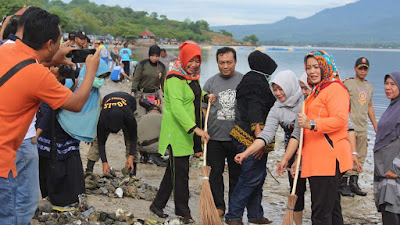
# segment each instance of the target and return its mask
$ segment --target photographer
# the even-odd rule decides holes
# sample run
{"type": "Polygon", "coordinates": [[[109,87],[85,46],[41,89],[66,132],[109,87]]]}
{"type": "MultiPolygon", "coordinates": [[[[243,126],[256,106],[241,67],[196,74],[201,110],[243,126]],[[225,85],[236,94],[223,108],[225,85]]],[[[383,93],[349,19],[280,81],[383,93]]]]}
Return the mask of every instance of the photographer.
{"type": "MultiPolygon", "coordinates": [[[[16,150],[20,146],[37,109],[42,101],[47,102],[51,108],[56,109],[61,108],[73,111],[80,111],[86,102],[92,85],[99,61],[99,53],[97,52],[93,55],[88,56],[86,60],[87,72],[86,76],[79,89],[74,93],[60,84],[46,66],[51,66],[57,64],[71,64],[66,60],[65,55],[73,48],[63,48],[59,50],[61,36],[60,23],[59,17],[44,10],[38,10],[30,14],[27,18],[24,24],[23,37],[22,41],[17,40],[15,44],[4,45],[0,49],[0,77],[3,81],[0,90],[0,96],[7,96],[7,98],[3,98],[0,104],[0,120],[2,125],[0,128],[0,153],[2,156],[0,162],[0,202],[15,202],[17,197],[16,189],[19,185],[16,178],[17,172],[15,161],[16,157],[16,150]],[[33,64],[25,65],[24,69],[18,71],[9,79],[5,79],[4,76],[11,68],[28,59],[35,59],[28,62],[33,64]]],[[[0,224],[16,224],[16,205],[12,204],[2,204],[0,207],[0,224]]]]}

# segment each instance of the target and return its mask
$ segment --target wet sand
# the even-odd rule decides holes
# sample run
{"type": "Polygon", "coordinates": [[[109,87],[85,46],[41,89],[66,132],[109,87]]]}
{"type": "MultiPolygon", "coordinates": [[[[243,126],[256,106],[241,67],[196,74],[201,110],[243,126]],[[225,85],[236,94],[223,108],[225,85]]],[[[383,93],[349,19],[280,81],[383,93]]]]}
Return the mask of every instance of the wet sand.
{"type": "MultiPolygon", "coordinates": [[[[272,224],[281,224],[284,216],[287,202],[287,195],[289,192],[289,187],[287,176],[277,176],[275,172],[276,164],[283,154],[283,133],[280,131],[277,136],[275,151],[269,154],[267,166],[277,180],[280,184],[275,181],[269,172],[263,188],[263,198],[264,216],[275,222],[272,224]]],[[[376,210],[373,198],[373,170],[371,153],[370,152],[365,166],[366,170],[360,176],[360,187],[369,194],[365,197],[357,196],[353,198],[349,197],[342,197],[342,207],[345,224],[379,224],[381,220],[380,215],[376,210]]],[[[98,211],[114,212],[119,208],[133,213],[136,218],[145,218],[163,221],[149,211],[150,201],[140,200],[136,200],[132,198],[110,198],[105,196],[88,194],[88,204],[94,206],[98,211]]],[[[194,219],[197,223],[200,223],[199,214],[199,200],[202,182],[199,163],[199,159],[191,159],[190,177],[189,181],[190,193],[189,205],[194,219]]],[[[116,134],[111,134],[106,145],[108,160],[110,164],[119,174],[125,163],[125,147],[122,132],[116,134]]],[[[165,167],[158,167],[152,164],[138,164],[137,177],[150,185],[158,187],[165,171],[165,167]]],[[[131,83],[125,82],[121,84],[112,82],[108,80],[101,89],[102,96],[115,91],[123,91],[130,92],[131,83]]],[[[308,188],[306,194],[305,201],[304,220],[303,224],[311,224],[310,193],[308,188]]],[[[81,143],[81,155],[84,169],[86,168],[87,156],[89,147],[86,143],[81,143]]],[[[166,206],[164,212],[174,217],[174,205],[172,197],[166,206]]],[[[102,173],[101,163],[97,162],[94,168],[94,172],[98,174],[102,173]]],[[[227,168],[224,174],[225,187],[228,187],[227,168]]],[[[247,221],[246,212],[242,220],[247,221]]],[[[225,189],[226,199],[227,203],[227,189],[225,189]]]]}

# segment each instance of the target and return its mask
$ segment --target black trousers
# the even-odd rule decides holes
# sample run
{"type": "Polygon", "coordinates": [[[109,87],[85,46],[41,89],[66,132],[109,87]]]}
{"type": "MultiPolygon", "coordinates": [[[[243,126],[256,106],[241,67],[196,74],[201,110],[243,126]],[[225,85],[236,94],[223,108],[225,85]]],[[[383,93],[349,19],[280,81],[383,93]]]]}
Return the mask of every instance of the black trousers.
{"type": "MultiPolygon", "coordinates": [[[[294,211],[296,212],[303,211],[304,207],[304,195],[306,191],[306,178],[301,178],[301,171],[299,171],[299,175],[297,182],[296,190],[295,194],[299,197],[298,198],[295,205],[294,211]]],[[[293,183],[294,179],[291,174],[291,171],[288,171],[288,178],[290,186],[290,193],[293,187],[293,183]]]]}
{"type": "Polygon", "coordinates": [[[383,225],[400,225],[400,214],[390,213],[392,212],[385,211],[385,205],[380,205],[379,208],[382,215],[382,219],[383,225]]]}
{"type": "Polygon", "coordinates": [[[131,76],[130,73],[130,61],[122,61],[122,62],[124,65],[124,69],[125,73],[129,76],[131,76]]]}
{"type": "Polygon", "coordinates": [[[308,177],[309,181],[311,194],[311,198],[312,206],[311,204],[312,214],[311,219],[313,225],[343,225],[343,220],[341,207],[340,203],[339,186],[340,180],[342,176],[339,169],[339,164],[337,161],[336,166],[336,172],[335,176],[318,176],[308,177]]]}
{"type": "Polygon", "coordinates": [[[48,196],[52,204],[58,206],[66,206],[75,203],[79,201],[78,195],[85,193],[85,185],[83,168],[80,156],[79,151],[75,151],[70,153],[69,157],[63,160],[59,160],[54,164],[54,168],[51,168],[51,159],[45,157],[39,156],[39,175],[41,192],[43,197],[48,196]]]}
{"type": "Polygon", "coordinates": [[[165,208],[165,207],[173,190],[174,192],[175,214],[182,217],[190,215],[190,210],[188,205],[189,197],[189,187],[188,183],[189,179],[189,156],[177,157],[173,156],[171,145],[167,147],[170,152],[169,162],[166,169],[158,191],[156,196],[153,202],[153,205],[161,209],[165,208]]]}
{"type": "Polygon", "coordinates": [[[208,143],[208,147],[209,151],[207,153],[207,164],[211,167],[210,180],[210,185],[216,207],[218,209],[225,211],[226,208],[224,198],[224,187],[223,174],[225,167],[225,158],[227,159],[229,172],[229,200],[231,196],[238,181],[240,175],[241,169],[240,165],[235,162],[234,159],[235,155],[237,154],[232,141],[216,141],[210,140],[208,143]]]}

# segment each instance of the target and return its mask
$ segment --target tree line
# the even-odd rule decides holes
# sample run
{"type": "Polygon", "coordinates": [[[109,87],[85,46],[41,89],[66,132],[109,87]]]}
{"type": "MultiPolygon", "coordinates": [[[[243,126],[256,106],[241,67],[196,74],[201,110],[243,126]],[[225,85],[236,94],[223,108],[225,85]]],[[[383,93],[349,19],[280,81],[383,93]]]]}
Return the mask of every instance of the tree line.
{"type": "Polygon", "coordinates": [[[137,38],[140,33],[147,29],[154,33],[159,38],[174,38],[180,41],[189,40],[194,40],[200,42],[209,41],[214,33],[210,30],[208,22],[204,20],[192,21],[188,19],[182,22],[168,19],[166,15],[159,15],[155,12],[149,13],[145,11],[134,11],[134,9],[127,7],[99,5],[88,0],[73,0],[68,3],[58,0],[2,0],[0,7],[0,16],[10,15],[14,13],[24,6],[38,6],[46,10],[59,16],[61,21],[61,27],[64,32],[83,30],[88,34],[105,35],[109,34],[113,36],[131,39],[137,38]]]}

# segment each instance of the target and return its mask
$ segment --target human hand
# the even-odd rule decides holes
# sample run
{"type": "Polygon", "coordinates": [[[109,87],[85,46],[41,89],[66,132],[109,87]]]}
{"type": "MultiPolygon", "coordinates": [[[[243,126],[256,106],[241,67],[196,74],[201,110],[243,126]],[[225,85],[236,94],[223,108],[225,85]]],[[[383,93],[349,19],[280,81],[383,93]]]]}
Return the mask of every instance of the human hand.
{"type": "Polygon", "coordinates": [[[91,54],[88,55],[85,61],[87,72],[89,72],[89,71],[94,74],[95,74],[98,68],[100,57],[100,51],[98,47],[96,51],[93,55],[91,54]]]}
{"type": "Polygon", "coordinates": [[[133,92],[131,92],[131,96],[134,97],[135,97],[135,93],[133,92]]]}
{"type": "Polygon", "coordinates": [[[311,129],[311,126],[310,121],[307,116],[307,115],[303,113],[299,113],[298,116],[298,122],[300,126],[307,129],[311,129]]]}
{"type": "Polygon", "coordinates": [[[198,153],[194,153],[194,156],[198,158],[202,156],[203,154],[203,152],[196,152],[198,153]]]}
{"type": "Polygon", "coordinates": [[[31,138],[31,143],[33,144],[37,144],[37,141],[38,137],[36,136],[31,138]]]}
{"type": "Polygon", "coordinates": [[[286,169],[288,165],[288,161],[283,159],[277,164],[276,172],[280,177],[285,171],[286,173],[286,169]]]}
{"type": "Polygon", "coordinates": [[[213,94],[208,94],[208,101],[212,104],[214,104],[216,101],[216,96],[213,94]]]}
{"type": "Polygon", "coordinates": [[[241,152],[243,153],[236,154],[235,158],[234,156],[234,161],[238,164],[242,164],[242,160],[243,162],[246,158],[247,159],[248,156],[246,152],[241,152]]]}
{"type": "Polygon", "coordinates": [[[386,178],[391,179],[397,179],[398,177],[398,175],[394,173],[389,170],[388,170],[386,174],[385,175],[386,178]]]}
{"type": "Polygon", "coordinates": [[[209,141],[210,137],[208,133],[201,129],[197,127],[194,130],[195,134],[201,137],[203,142],[206,143],[209,141]]]}
{"type": "Polygon", "coordinates": [[[134,158],[135,157],[131,155],[130,154],[126,160],[125,166],[127,167],[131,174],[134,170],[134,166],[133,164],[134,158]]]}
{"type": "Polygon", "coordinates": [[[353,160],[353,164],[355,164],[357,168],[356,171],[358,172],[362,172],[363,170],[362,164],[360,162],[358,158],[358,156],[353,154],[352,156],[353,160]]]}
{"type": "Polygon", "coordinates": [[[69,65],[74,66],[75,64],[66,58],[66,55],[72,50],[77,49],[74,47],[62,47],[58,49],[58,50],[55,54],[52,59],[51,65],[69,65]]]}
{"type": "Polygon", "coordinates": [[[103,171],[103,175],[109,174],[110,172],[110,167],[108,163],[109,162],[103,162],[102,165],[103,171]]]}

